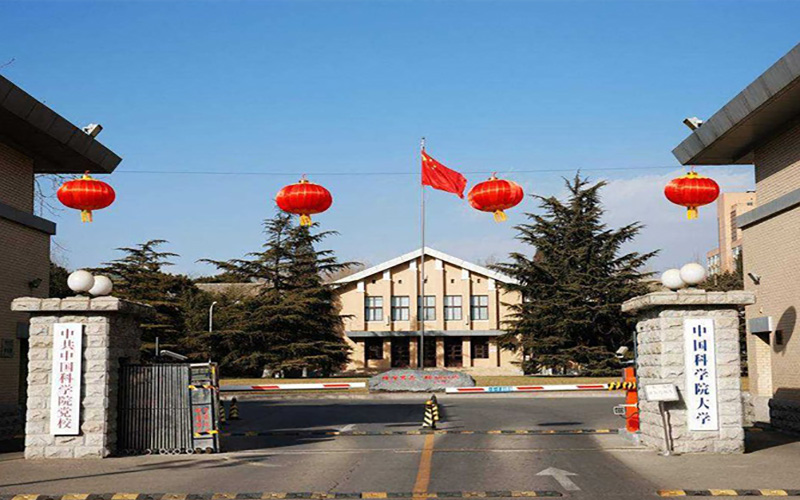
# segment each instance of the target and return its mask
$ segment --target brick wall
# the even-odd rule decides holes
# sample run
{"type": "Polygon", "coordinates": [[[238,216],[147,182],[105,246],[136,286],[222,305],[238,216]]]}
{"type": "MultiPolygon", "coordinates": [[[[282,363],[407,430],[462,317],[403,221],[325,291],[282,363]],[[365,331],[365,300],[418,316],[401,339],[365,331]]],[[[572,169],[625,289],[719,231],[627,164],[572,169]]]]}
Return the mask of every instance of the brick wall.
{"type": "MultiPolygon", "coordinates": [[[[800,361],[800,327],[797,323],[800,306],[800,213],[799,206],[743,229],[743,254],[745,271],[760,276],[760,284],[755,284],[751,278],[745,277],[745,289],[756,292],[757,303],[746,308],[747,319],[765,316],[772,316],[775,332],[759,336],[748,335],[750,390],[754,396],[767,397],[800,398],[800,370],[796,369],[800,361]]],[[[758,204],[762,205],[792,191],[800,189],[800,125],[796,125],[757,149],[755,155],[758,204]]]]}
{"type": "Polygon", "coordinates": [[[758,204],[763,205],[800,187],[800,123],[775,137],[755,150],[754,159],[757,188],[758,204]]]}
{"type": "Polygon", "coordinates": [[[34,186],[33,160],[8,146],[0,142],[0,201],[17,209],[28,212],[33,212],[34,186]]]}
{"type": "MultiPolygon", "coordinates": [[[[0,404],[2,408],[13,407],[19,403],[20,372],[20,342],[17,338],[17,323],[27,323],[27,315],[22,313],[11,313],[10,306],[12,299],[24,295],[46,296],[48,289],[50,240],[48,235],[0,217],[0,339],[11,339],[13,343],[13,355],[9,358],[0,357],[0,404]],[[38,288],[31,290],[27,283],[39,277],[42,281],[38,288]]],[[[30,212],[33,206],[33,161],[4,144],[0,143],[0,201],[15,208],[30,212]]]]}

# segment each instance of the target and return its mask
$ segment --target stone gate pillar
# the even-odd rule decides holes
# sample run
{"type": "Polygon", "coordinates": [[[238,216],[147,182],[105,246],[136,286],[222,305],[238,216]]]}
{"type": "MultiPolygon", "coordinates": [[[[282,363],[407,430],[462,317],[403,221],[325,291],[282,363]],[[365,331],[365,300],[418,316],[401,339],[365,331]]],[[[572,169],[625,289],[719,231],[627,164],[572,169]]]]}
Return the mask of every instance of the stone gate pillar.
{"type": "Polygon", "coordinates": [[[655,292],[634,298],[624,303],[621,310],[637,315],[637,368],[641,430],[641,442],[650,447],[666,451],[664,421],[657,402],[647,400],[646,385],[672,384],[677,387],[679,401],[663,403],[667,422],[668,437],[675,453],[709,452],[718,453],[740,453],[744,451],[744,437],[740,374],[739,306],[752,304],[756,301],[752,291],[708,292],[696,289],[655,292]]]}
{"type": "Polygon", "coordinates": [[[152,308],[112,297],[74,297],[62,299],[25,297],[16,299],[12,302],[11,310],[30,313],[27,409],[25,435],[25,458],[66,458],[105,457],[114,452],[116,443],[118,377],[120,364],[124,362],[138,362],[141,342],[140,320],[152,314],[152,308]],[[50,417],[57,414],[62,406],[64,421],[54,425],[50,417]],[[69,351],[69,347],[79,346],[80,350],[69,351]]]}

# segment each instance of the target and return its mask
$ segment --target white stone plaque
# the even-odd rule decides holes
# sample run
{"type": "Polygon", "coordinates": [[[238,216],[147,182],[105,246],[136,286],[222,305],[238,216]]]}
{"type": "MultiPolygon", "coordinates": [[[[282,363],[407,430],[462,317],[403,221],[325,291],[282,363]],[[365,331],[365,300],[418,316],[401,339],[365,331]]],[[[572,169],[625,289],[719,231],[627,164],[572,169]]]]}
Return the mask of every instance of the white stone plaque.
{"type": "Polygon", "coordinates": [[[658,402],[673,402],[679,400],[679,395],[677,391],[677,387],[673,384],[652,384],[644,386],[645,394],[647,401],[658,402]]]}
{"type": "Polygon", "coordinates": [[[713,318],[685,318],[684,323],[685,362],[686,372],[686,386],[685,399],[687,407],[688,427],[690,431],[711,431],[718,430],[717,386],[714,323],[713,318]]]}
{"type": "Polygon", "coordinates": [[[77,323],[55,323],[53,327],[53,342],[51,384],[51,394],[50,435],[78,435],[80,428],[81,369],[83,324],[77,323]]]}

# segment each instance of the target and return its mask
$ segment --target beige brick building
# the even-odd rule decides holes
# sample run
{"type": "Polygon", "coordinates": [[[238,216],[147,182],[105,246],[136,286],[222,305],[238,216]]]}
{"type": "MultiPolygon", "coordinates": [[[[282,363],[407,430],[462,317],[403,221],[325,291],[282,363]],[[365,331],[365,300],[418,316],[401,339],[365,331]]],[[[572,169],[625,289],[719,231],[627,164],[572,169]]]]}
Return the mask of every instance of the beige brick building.
{"type": "Polygon", "coordinates": [[[738,227],[737,217],[755,208],[756,200],[755,191],[743,192],[721,193],[716,203],[718,226],[718,247],[707,253],[707,268],[710,275],[734,271],[737,259],[741,253],[742,237],[742,229],[738,227]]]}
{"type": "Polygon", "coordinates": [[[420,249],[341,279],[335,282],[345,318],[345,336],[353,350],[347,371],[353,373],[372,373],[396,367],[419,367],[421,359],[425,367],[441,367],[461,370],[474,374],[521,374],[520,354],[498,348],[496,338],[503,333],[502,327],[509,314],[509,305],[520,302],[519,294],[505,291],[501,285],[512,282],[511,278],[430,248],[426,248],[424,266],[425,276],[424,299],[420,298],[420,249]],[[421,345],[421,319],[424,315],[425,335],[421,345]]]}
{"type": "Polygon", "coordinates": [[[34,214],[34,178],[35,174],[81,173],[87,170],[98,173],[111,173],[122,159],[107,148],[5,78],[0,75],[0,381],[0,415],[4,416],[0,426],[0,434],[9,414],[16,413],[25,400],[27,353],[27,315],[23,313],[11,313],[10,306],[12,299],[22,296],[47,296],[49,284],[50,238],[56,232],[56,224],[34,214]]]}
{"type": "Polygon", "coordinates": [[[800,305],[800,45],[797,45],[696,130],[672,152],[682,163],[688,165],[754,165],[758,203],[755,208],[737,217],[736,222],[741,229],[746,289],[756,293],[756,304],[746,307],[750,384],[758,420],[770,420],[777,426],[800,431],[800,328],[797,309],[800,305]]]}

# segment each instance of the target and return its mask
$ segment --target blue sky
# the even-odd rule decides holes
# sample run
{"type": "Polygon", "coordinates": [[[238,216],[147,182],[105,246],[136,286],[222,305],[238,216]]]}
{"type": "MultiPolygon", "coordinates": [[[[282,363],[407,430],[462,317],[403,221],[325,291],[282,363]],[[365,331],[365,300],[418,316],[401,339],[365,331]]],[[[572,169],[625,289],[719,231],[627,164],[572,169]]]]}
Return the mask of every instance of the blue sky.
{"type": "MultiPolygon", "coordinates": [[[[96,265],[117,255],[112,249],[154,238],[170,240],[169,249],[180,254],[175,270],[200,276],[213,270],[195,260],[236,258],[258,247],[262,240],[260,221],[272,213],[274,193],[306,172],[334,193],[334,206],[315,220],[341,234],[327,242],[342,258],[377,263],[419,246],[419,189],[416,175],[373,175],[382,172],[418,172],[418,139],[427,136],[429,153],[452,168],[469,172],[496,171],[521,183],[529,194],[562,194],[561,177],[580,167],[593,179],[608,179],[605,198],[611,226],[640,220],[648,226],[633,247],[640,250],[663,249],[651,268],[659,270],[698,258],[716,244],[714,208],[702,209],[700,221],[686,222],[683,211],[662,198],[663,183],[681,171],[670,150],[689,133],[680,121],[687,116],[708,117],[796,44],[800,3],[775,1],[351,1],[262,1],[0,2],[0,66],[13,59],[0,72],[76,124],[99,122],[105,127],[99,139],[124,158],[116,173],[104,179],[117,190],[118,201],[85,225],[72,210],[49,216],[58,222],[57,258],[72,268],[96,265]],[[175,171],[214,171],[228,175],[182,175],[175,171]]],[[[537,205],[528,198],[501,225],[447,193],[431,192],[428,198],[428,244],[465,259],[501,258],[518,247],[513,226],[537,205]]],[[[717,178],[724,190],[749,189],[754,185],[750,166],[702,171],[717,178]]],[[[489,176],[469,173],[470,186],[489,176]]]]}

